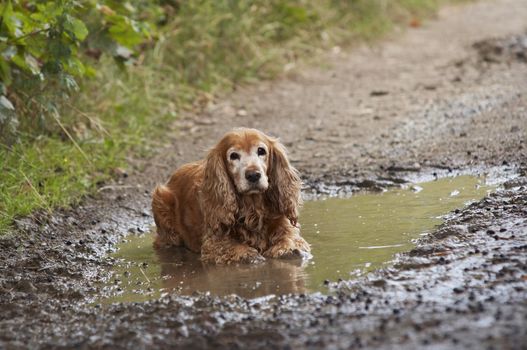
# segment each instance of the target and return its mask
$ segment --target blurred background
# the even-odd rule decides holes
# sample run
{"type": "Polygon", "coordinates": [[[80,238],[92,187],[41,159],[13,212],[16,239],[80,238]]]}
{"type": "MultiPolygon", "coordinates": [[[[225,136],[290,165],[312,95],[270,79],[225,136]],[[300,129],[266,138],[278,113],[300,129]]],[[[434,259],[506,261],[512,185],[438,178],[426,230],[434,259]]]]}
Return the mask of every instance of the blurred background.
{"type": "Polygon", "coordinates": [[[126,157],[145,157],[155,149],[182,111],[198,113],[219,94],[226,94],[238,85],[276,77],[293,68],[297,62],[334,48],[376,38],[397,26],[419,26],[421,18],[433,15],[443,0],[322,0],[318,1],[288,0],[263,1],[205,0],[200,1],[150,0],[113,1],[109,0],[55,1],[4,0],[0,7],[0,232],[6,231],[14,217],[28,214],[37,209],[48,210],[77,203],[85,195],[100,186],[126,164],[126,157]]]}

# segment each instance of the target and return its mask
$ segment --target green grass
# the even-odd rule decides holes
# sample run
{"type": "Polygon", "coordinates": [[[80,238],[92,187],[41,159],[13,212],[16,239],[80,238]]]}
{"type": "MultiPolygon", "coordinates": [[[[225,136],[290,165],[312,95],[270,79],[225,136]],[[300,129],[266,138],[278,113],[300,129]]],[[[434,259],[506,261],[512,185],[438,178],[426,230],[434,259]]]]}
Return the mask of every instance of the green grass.
{"type": "Polygon", "coordinates": [[[120,163],[120,157],[111,141],[106,141],[102,144],[79,144],[84,153],[72,148],[70,143],[50,138],[41,138],[30,143],[17,145],[8,152],[4,149],[0,151],[1,170],[0,193],[2,199],[0,217],[0,229],[6,232],[14,217],[28,215],[36,209],[42,209],[49,212],[54,208],[67,206],[78,203],[84,195],[94,190],[98,184],[108,176],[108,169],[112,169],[120,163]]]}
{"type": "Polygon", "coordinates": [[[406,26],[411,19],[432,16],[443,0],[417,0],[293,1],[280,0],[264,1],[226,1],[205,0],[181,2],[175,19],[163,28],[161,37],[150,50],[125,72],[121,71],[108,58],[97,65],[97,77],[81,84],[81,92],[59,107],[60,119],[51,119],[55,124],[44,134],[32,127],[38,118],[28,110],[23,117],[23,128],[19,143],[9,149],[0,145],[0,234],[9,231],[14,218],[27,215],[39,209],[47,211],[76,204],[87,194],[93,192],[101,182],[107,180],[115,167],[126,165],[125,157],[131,153],[135,157],[146,156],[167,133],[166,129],[182,109],[198,110],[206,105],[215,94],[228,92],[236,85],[272,78],[282,73],[285,65],[305,57],[310,57],[337,44],[343,46],[378,37],[398,24],[406,26]]]}

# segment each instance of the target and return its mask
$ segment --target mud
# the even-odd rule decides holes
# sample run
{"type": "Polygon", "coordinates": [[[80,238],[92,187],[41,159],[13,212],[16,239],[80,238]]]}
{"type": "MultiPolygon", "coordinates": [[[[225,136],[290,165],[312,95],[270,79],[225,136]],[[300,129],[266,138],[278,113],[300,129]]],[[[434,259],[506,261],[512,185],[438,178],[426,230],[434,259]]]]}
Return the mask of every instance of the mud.
{"type": "Polygon", "coordinates": [[[527,63],[506,53],[488,61],[477,43],[509,43],[524,35],[526,28],[527,2],[519,0],[493,0],[442,10],[438,19],[378,44],[353,48],[350,53],[337,49],[322,57],[320,67],[300,67],[280,80],[245,88],[205,105],[203,113],[181,117],[170,143],[160,145],[155,158],[135,161],[125,177],[102,187],[99,193],[75,208],[18,220],[13,235],[0,239],[0,348],[169,348],[266,348],[270,347],[349,348],[418,348],[428,346],[439,348],[525,348],[527,341],[527,187],[526,165],[527,105],[527,63]],[[408,182],[466,173],[483,175],[496,170],[507,180],[496,193],[468,207],[451,213],[446,222],[420,241],[412,251],[400,254],[392,267],[374,271],[354,280],[328,281],[333,293],[284,295],[250,300],[235,296],[219,297],[203,294],[182,297],[171,293],[152,301],[100,305],[95,301],[106,293],[98,284],[104,281],[117,243],[129,234],[146,232],[152,223],[149,208],[149,194],[154,184],[164,180],[177,165],[200,158],[223,132],[233,126],[253,126],[277,136],[289,147],[291,160],[304,176],[306,196],[324,194],[336,195],[363,190],[379,191],[408,182]]]}
{"type": "Polygon", "coordinates": [[[491,39],[484,40],[476,43],[472,46],[478,51],[481,61],[488,63],[510,63],[516,61],[527,63],[527,33],[507,38],[491,39]]]}

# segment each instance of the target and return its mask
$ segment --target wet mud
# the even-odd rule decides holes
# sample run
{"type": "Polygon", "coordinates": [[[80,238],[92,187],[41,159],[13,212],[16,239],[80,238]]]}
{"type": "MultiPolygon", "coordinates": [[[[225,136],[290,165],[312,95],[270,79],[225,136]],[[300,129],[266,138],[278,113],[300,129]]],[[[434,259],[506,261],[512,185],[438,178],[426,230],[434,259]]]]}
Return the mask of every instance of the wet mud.
{"type": "Polygon", "coordinates": [[[527,63],[527,33],[507,38],[497,38],[484,40],[476,43],[472,46],[478,51],[481,61],[489,63],[509,63],[516,61],[527,63]]]}
{"type": "Polygon", "coordinates": [[[179,118],[170,142],[161,145],[153,158],[133,162],[126,176],[104,185],[99,192],[75,208],[18,219],[12,235],[0,238],[0,348],[226,348],[426,348],[488,348],[523,349],[527,343],[527,235],[527,64],[517,56],[518,41],[526,31],[527,5],[524,1],[500,0],[479,2],[443,10],[437,20],[375,45],[357,47],[349,53],[332,49],[321,67],[301,67],[278,81],[240,88],[237,92],[208,103],[199,114],[179,118]],[[180,164],[201,158],[224,131],[233,126],[252,126],[280,137],[289,149],[291,161],[303,175],[305,199],[322,196],[343,196],[362,191],[382,192],[387,189],[457,175],[494,176],[496,191],[475,203],[451,211],[444,222],[416,241],[410,251],[398,253],[391,265],[351,278],[328,276],[327,292],[301,292],[248,299],[237,295],[220,296],[199,292],[188,295],[166,292],[151,300],[102,304],[101,298],[112,297],[116,287],[107,291],[108,272],[117,262],[114,254],[119,243],[132,235],[143,235],[150,230],[153,221],[149,210],[150,190],[180,164]],[[505,47],[496,59],[495,42],[505,47]],[[482,41],[490,43],[491,49],[480,49],[482,41]],[[484,58],[489,50],[493,52],[490,60],[484,58]]]}

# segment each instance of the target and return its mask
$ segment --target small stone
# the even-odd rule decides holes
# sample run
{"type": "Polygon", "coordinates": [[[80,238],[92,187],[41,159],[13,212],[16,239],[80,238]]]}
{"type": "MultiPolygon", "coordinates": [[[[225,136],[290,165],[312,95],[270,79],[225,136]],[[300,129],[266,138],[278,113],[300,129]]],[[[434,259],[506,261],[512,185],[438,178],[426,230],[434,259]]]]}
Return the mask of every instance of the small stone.
{"type": "Polygon", "coordinates": [[[239,109],[236,113],[237,116],[240,117],[245,117],[249,114],[248,113],[245,109],[239,109]]]}
{"type": "Polygon", "coordinates": [[[118,167],[116,168],[114,168],[113,171],[114,175],[118,176],[119,177],[127,178],[128,176],[128,174],[126,170],[122,168],[118,167]]]}
{"type": "Polygon", "coordinates": [[[185,337],[185,338],[189,336],[189,332],[187,327],[185,325],[181,325],[183,326],[179,327],[178,332],[181,336],[185,337]]]}

